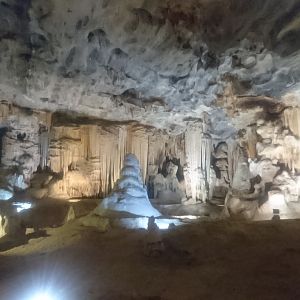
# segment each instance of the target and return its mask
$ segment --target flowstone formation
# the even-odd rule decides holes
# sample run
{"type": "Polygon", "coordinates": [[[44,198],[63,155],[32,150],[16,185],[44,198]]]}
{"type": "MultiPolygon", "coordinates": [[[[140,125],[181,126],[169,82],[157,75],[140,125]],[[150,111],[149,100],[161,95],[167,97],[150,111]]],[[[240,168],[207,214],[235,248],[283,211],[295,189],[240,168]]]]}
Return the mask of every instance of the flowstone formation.
{"type": "Polygon", "coordinates": [[[157,217],[161,215],[151,204],[148,197],[147,192],[142,180],[141,175],[140,165],[138,160],[135,155],[131,154],[127,154],[124,159],[124,166],[121,171],[120,178],[116,183],[112,193],[101,202],[96,212],[101,215],[107,211],[111,211],[126,212],[134,215],[148,217],[157,217]]]}

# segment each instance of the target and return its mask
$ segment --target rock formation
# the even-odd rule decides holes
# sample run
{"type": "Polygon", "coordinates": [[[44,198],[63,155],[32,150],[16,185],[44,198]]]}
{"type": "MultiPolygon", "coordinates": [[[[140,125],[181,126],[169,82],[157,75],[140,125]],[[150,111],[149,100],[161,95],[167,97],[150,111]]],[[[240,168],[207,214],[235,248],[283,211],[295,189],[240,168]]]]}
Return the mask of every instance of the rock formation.
{"type": "Polygon", "coordinates": [[[132,214],[137,216],[156,217],[160,216],[160,214],[151,204],[148,198],[147,191],[142,181],[139,162],[134,154],[127,154],[124,159],[124,166],[120,173],[120,177],[117,181],[111,195],[103,199],[99,206],[97,210],[96,210],[98,214],[102,215],[106,213],[106,211],[113,211],[124,212],[132,214]]]}
{"type": "Polygon", "coordinates": [[[165,177],[161,174],[157,174],[153,180],[154,188],[154,198],[158,200],[156,201],[161,204],[175,204],[182,203],[182,201],[186,196],[185,192],[180,184],[176,175],[178,170],[178,166],[174,165],[172,162],[168,162],[166,169],[167,169],[167,176],[165,177]]]}

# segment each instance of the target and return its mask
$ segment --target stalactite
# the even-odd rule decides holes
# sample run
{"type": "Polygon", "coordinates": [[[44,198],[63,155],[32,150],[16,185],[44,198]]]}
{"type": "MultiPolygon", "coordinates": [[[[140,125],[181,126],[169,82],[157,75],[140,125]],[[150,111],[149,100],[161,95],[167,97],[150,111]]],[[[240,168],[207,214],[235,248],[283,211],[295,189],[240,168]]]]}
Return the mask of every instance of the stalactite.
{"type": "Polygon", "coordinates": [[[228,175],[230,183],[230,185],[233,181],[233,178],[235,173],[237,169],[238,163],[241,157],[240,152],[240,147],[236,140],[230,139],[227,141],[228,149],[228,175]]]}
{"type": "Polygon", "coordinates": [[[300,108],[296,107],[291,107],[293,108],[288,108],[284,110],[283,116],[284,126],[290,129],[292,133],[298,137],[300,137],[300,108]]]}
{"type": "Polygon", "coordinates": [[[118,147],[119,137],[119,128],[109,128],[114,132],[104,130],[101,128],[99,128],[100,136],[99,138],[100,142],[99,148],[100,150],[100,174],[102,191],[103,195],[107,195],[111,190],[115,181],[118,179],[118,174],[120,170],[119,158],[119,151],[118,147]],[[119,170],[116,170],[116,164],[119,164],[119,170]]]}
{"type": "Polygon", "coordinates": [[[46,131],[41,132],[39,137],[40,139],[40,166],[43,170],[44,169],[47,167],[48,163],[48,159],[49,143],[49,134],[48,130],[46,131]]]}
{"type": "Polygon", "coordinates": [[[188,129],[185,135],[185,144],[187,167],[187,176],[189,176],[189,180],[191,187],[191,195],[194,200],[199,200],[206,201],[209,194],[210,168],[211,159],[212,145],[211,139],[207,135],[202,132],[202,127],[198,126],[193,126],[188,129]]]}
{"type": "Polygon", "coordinates": [[[247,145],[248,157],[252,159],[256,158],[257,156],[256,150],[257,136],[256,129],[253,127],[247,127],[246,137],[247,139],[247,145]]]}
{"type": "Polygon", "coordinates": [[[53,130],[49,155],[50,159],[50,166],[53,171],[58,173],[63,172],[65,175],[69,172],[78,168],[85,174],[92,174],[90,178],[93,186],[97,186],[98,194],[104,196],[108,194],[119,176],[126,153],[132,153],[136,155],[141,162],[142,176],[145,181],[148,165],[148,151],[149,143],[147,130],[140,126],[129,126],[131,125],[114,126],[80,125],[81,126],[63,127],[53,127],[53,130]]]}
{"type": "Polygon", "coordinates": [[[45,169],[48,165],[48,160],[49,144],[50,134],[52,119],[52,113],[45,112],[41,112],[37,114],[40,124],[39,134],[39,138],[40,158],[40,165],[41,169],[45,169]]]}
{"type": "Polygon", "coordinates": [[[140,127],[132,126],[134,127],[129,127],[128,134],[127,143],[126,147],[127,153],[131,153],[135,155],[138,159],[139,160],[142,173],[142,178],[145,183],[146,178],[148,162],[148,135],[145,128],[144,127],[140,127]]]}
{"type": "MultiPolygon", "coordinates": [[[[52,126],[51,139],[49,150],[49,165],[52,170],[57,173],[63,173],[65,178],[72,178],[69,174],[78,170],[84,174],[89,178],[89,190],[84,193],[89,195],[96,190],[98,195],[105,196],[112,191],[111,190],[118,178],[122,167],[125,155],[129,153],[136,155],[140,163],[143,181],[146,182],[147,178],[147,173],[149,165],[154,164],[158,168],[162,166],[166,159],[166,157],[179,159],[182,164],[185,162],[184,151],[184,141],[183,136],[171,137],[161,131],[137,125],[100,125],[52,126]]],[[[65,192],[74,196],[76,189],[73,192],[70,190],[71,182],[66,182],[65,192]]]]}

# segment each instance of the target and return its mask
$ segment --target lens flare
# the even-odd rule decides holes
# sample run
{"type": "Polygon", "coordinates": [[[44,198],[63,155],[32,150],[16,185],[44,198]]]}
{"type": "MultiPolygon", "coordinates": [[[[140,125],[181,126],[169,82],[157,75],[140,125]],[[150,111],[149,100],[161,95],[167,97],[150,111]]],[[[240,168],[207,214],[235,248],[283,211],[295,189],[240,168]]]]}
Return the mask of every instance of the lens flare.
{"type": "Polygon", "coordinates": [[[46,292],[41,292],[36,294],[29,300],[56,300],[56,299],[46,292]]]}
{"type": "Polygon", "coordinates": [[[28,202],[22,203],[24,202],[14,202],[13,205],[17,207],[17,212],[20,212],[24,210],[30,209],[32,206],[32,204],[28,202]]]}

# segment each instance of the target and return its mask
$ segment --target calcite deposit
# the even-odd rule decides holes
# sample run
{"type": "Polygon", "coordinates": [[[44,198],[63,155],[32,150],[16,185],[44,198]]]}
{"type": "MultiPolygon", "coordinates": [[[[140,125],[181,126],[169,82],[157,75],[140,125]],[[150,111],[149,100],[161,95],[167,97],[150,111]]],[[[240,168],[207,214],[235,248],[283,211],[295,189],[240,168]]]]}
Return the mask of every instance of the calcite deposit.
{"type": "Polygon", "coordinates": [[[112,192],[108,197],[104,198],[97,209],[97,213],[101,215],[106,213],[106,211],[115,211],[133,214],[133,215],[147,217],[157,217],[161,215],[151,204],[148,197],[146,188],[143,184],[140,172],[140,167],[139,162],[135,155],[131,154],[127,154],[124,159],[124,166],[120,173],[120,178],[118,179],[112,192]]]}

